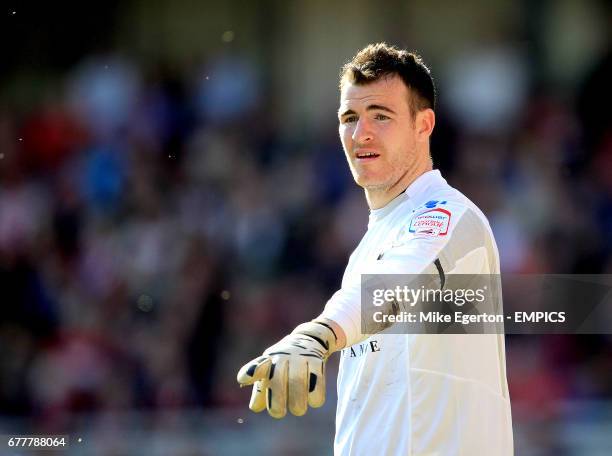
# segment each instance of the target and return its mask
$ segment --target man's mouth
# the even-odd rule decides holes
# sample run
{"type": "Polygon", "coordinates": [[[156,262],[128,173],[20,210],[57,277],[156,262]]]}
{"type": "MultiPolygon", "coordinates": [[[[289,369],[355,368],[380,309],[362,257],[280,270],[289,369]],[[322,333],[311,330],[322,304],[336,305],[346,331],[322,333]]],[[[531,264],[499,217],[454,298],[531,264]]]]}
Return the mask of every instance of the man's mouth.
{"type": "Polygon", "coordinates": [[[381,155],[375,152],[368,152],[362,151],[364,152],[359,152],[355,153],[357,160],[363,161],[361,160],[372,160],[380,156],[378,155],[381,155]]]}

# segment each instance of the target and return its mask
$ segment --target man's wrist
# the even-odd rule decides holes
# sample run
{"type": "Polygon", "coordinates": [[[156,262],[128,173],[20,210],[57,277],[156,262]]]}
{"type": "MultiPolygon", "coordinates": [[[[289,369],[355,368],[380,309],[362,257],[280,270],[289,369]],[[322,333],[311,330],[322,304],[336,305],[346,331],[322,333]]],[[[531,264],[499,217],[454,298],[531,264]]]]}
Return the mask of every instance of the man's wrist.
{"type": "Polygon", "coordinates": [[[321,324],[327,327],[332,331],[334,335],[336,340],[335,347],[334,351],[338,351],[342,349],[346,346],[346,336],[344,331],[340,325],[336,322],[328,318],[324,317],[319,317],[312,321],[321,324]]]}

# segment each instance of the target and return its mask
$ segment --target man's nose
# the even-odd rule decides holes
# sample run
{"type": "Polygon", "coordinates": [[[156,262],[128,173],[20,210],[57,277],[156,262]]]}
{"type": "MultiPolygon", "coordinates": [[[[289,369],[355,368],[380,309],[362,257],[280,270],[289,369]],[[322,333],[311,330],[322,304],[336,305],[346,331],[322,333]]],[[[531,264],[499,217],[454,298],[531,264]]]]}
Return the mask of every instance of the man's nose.
{"type": "Polygon", "coordinates": [[[373,139],[373,132],[370,124],[367,120],[359,119],[355,128],[352,138],[354,142],[359,143],[367,143],[373,139]]]}

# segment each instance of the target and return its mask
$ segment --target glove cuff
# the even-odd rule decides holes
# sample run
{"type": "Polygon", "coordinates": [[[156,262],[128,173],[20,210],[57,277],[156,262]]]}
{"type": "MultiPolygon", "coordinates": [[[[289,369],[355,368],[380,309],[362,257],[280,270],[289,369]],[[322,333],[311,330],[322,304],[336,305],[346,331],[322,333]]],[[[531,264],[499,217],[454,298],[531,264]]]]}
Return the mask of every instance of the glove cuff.
{"type": "Polygon", "coordinates": [[[317,321],[313,321],[299,324],[292,332],[292,334],[301,334],[309,336],[316,340],[327,350],[327,354],[329,355],[337,350],[337,336],[331,327],[325,323],[317,321]]]}

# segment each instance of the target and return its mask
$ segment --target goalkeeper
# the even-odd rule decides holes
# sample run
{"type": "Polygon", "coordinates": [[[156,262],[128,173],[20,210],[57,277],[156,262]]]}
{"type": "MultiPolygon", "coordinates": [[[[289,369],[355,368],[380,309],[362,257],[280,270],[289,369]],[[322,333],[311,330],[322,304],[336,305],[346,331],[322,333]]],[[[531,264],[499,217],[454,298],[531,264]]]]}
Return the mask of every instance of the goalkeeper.
{"type": "Polygon", "coordinates": [[[498,251],[486,216],[466,197],[447,183],[438,170],[434,171],[428,143],[435,124],[435,91],[430,72],[417,55],[380,43],[366,47],[342,68],[340,83],[339,132],[346,158],[356,183],[363,188],[370,212],[367,232],[350,258],[339,290],[331,297],[318,319],[297,326],[293,332],[240,369],[237,381],[242,385],[254,385],[249,408],[257,412],[267,409],[271,417],[282,418],[288,410],[295,415],[303,415],[309,407],[321,407],[325,396],[325,361],[333,352],[341,350],[334,450],[336,455],[513,455],[512,425],[506,376],[504,334],[382,334],[381,329],[361,333],[360,274],[438,274],[442,283],[449,274],[499,274],[498,251]]]}

